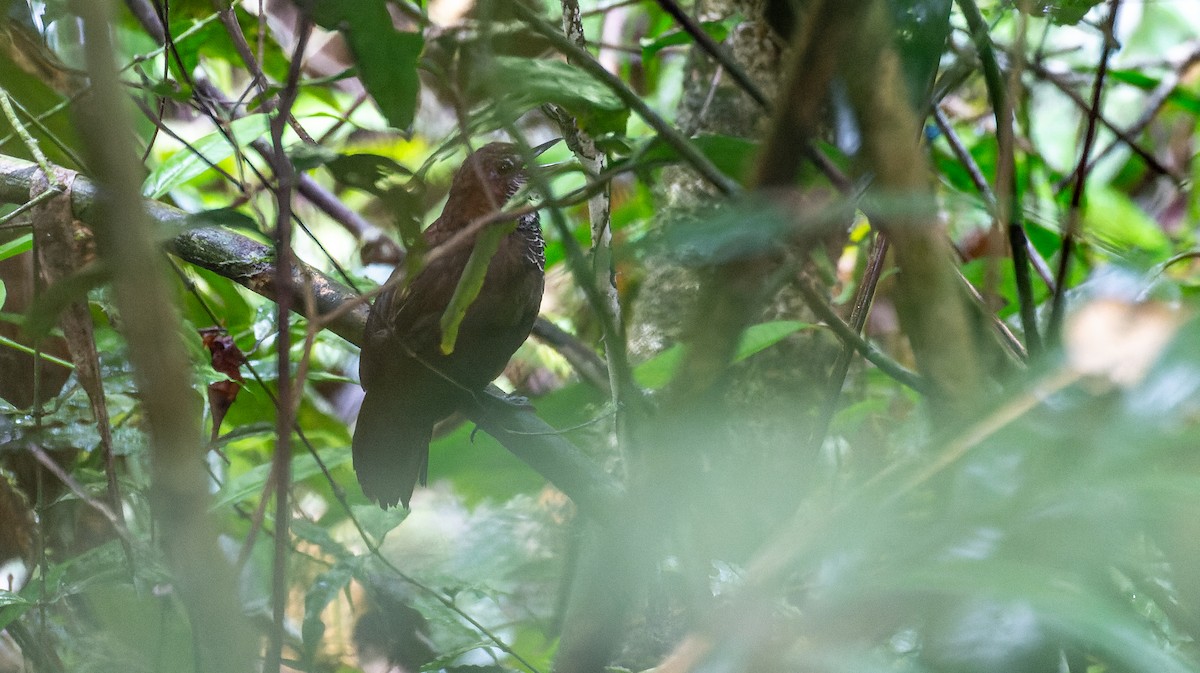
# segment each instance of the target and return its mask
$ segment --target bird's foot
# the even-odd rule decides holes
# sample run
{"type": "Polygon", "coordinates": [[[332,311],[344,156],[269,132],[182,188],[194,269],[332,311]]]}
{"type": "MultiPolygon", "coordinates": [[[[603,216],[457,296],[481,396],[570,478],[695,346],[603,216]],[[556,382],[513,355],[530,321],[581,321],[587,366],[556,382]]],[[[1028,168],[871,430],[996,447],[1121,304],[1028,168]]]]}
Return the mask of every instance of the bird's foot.
{"type": "Polygon", "coordinates": [[[519,408],[523,410],[531,411],[535,408],[527,397],[517,394],[506,394],[502,399],[508,404],[519,408]]]}

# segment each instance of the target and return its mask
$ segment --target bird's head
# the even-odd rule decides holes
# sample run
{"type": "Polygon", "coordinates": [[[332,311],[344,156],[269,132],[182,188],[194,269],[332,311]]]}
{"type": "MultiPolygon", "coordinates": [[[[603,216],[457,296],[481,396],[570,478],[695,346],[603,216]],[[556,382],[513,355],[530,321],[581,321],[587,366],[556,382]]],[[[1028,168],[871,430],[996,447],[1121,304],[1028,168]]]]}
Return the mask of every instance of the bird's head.
{"type": "MultiPolygon", "coordinates": [[[[528,177],[526,157],[514,143],[492,142],[478,149],[467,158],[454,175],[449,194],[449,203],[461,202],[469,204],[470,211],[488,212],[500,209],[526,182],[528,177]]],[[[557,139],[531,149],[530,158],[538,156],[559,141],[557,139]]]]}

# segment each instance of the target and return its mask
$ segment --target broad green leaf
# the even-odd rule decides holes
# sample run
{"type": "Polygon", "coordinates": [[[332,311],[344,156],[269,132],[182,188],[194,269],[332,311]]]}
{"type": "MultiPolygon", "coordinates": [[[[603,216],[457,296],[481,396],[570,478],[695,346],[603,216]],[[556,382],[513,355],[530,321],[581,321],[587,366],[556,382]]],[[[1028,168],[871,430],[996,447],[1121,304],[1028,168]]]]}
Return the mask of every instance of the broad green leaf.
{"type": "Polygon", "coordinates": [[[385,510],[374,504],[353,506],[352,511],[355,518],[365,531],[374,541],[377,546],[382,545],[386,536],[406,519],[409,513],[406,509],[398,507],[385,510]]]}
{"type": "MultiPolygon", "coordinates": [[[[746,179],[758,150],[758,143],[747,139],[726,135],[710,134],[691,137],[690,142],[725,174],[738,179],[746,179]]],[[[662,163],[676,163],[682,160],[680,155],[674,147],[656,136],[638,153],[628,160],[640,164],[656,165],[662,163]]]]}
{"type": "Polygon", "coordinates": [[[4,590],[0,590],[0,630],[6,629],[8,625],[20,617],[26,611],[33,606],[32,602],[13,592],[4,590]]]}
{"type": "Polygon", "coordinates": [[[32,249],[33,237],[32,232],[22,235],[12,240],[0,245],[0,262],[28,251],[32,249]]]}
{"type": "Polygon", "coordinates": [[[332,568],[320,574],[314,579],[305,595],[305,613],[302,624],[302,633],[305,661],[311,661],[316,654],[326,628],[321,618],[322,612],[342,591],[346,590],[361,562],[359,557],[352,557],[337,562],[332,568]]]}
{"type": "Polygon", "coordinates": [[[390,124],[397,129],[405,130],[411,126],[415,113],[420,84],[417,72],[418,59],[424,47],[424,40],[420,33],[399,32],[395,29],[385,3],[381,0],[315,0],[310,7],[314,18],[323,28],[340,31],[354,56],[360,79],[390,124]]]}
{"type": "MultiPolygon", "coordinates": [[[[1161,84],[1161,78],[1155,77],[1138,70],[1109,70],[1109,76],[1118,81],[1137,87],[1146,91],[1150,91],[1161,84]]],[[[1200,114],[1200,97],[1193,91],[1185,87],[1176,86],[1167,97],[1167,102],[1178,106],[1190,114],[1200,114]]]]}
{"type": "Polygon", "coordinates": [[[453,295],[440,321],[442,336],[440,347],[442,353],[449,355],[454,351],[459,329],[466,312],[477,297],[484,281],[489,264],[499,247],[501,241],[517,224],[513,222],[486,227],[479,233],[471,254],[456,287],[453,295]]]}
{"type": "MultiPolygon", "coordinates": [[[[1102,0],[1040,0],[1029,7],[1029,14],[1036,16],[1047,16],[1055,23],[1061,25],[1073,25],[1079,23],[1092,8],[1102,2],[1102,0]]],[[[1023,11],[1025,5],[1017,3],[1016,8],[1023,11]]]]}
{"type": "Polygon", "coordinates": [[[6,301],[7,295],[6,286],[3,280],[0,278],[0,310],[3,310],[4,305],[6,301]]]}
{"type": "Polygon", "coordinates": [[[5,607],[13,605],[32,605],[28,600],[13,592],[4,590],[0,590],[0,607],[5,607]]]}
{"type": "MultiPolygon", "coordinates": [[[[799,331],[813,328],[817,325],[800,321],[782,320],[758,324],[747,328],[740,340],[733,361],[739,362],[770,347],[787,337],[799,331]]],[[[675,345],[662,352],[637,366],[634,371],[634,376],[639,385],[647,388],[656,389],[665,386],[673,377],[683,357],[684,349],[683,345],[675,345]]]]}
{"type": "MultiPolygon", "coordinates": [[[[270,473],[271,465],[269,462],[254,467],[226,482],[216,497],[212,505],[213,510],[246,500],[260,493],[270,473]]],[[[320,474],[322,469],[308,452],[294,456],[292,460],[291,469],[294,481],[301,481],[320,474]]],[[[351,461],[351,453],[344,447],[331,447],[318,452],[324,465],[331,470],[351,461]]]]}
{"type": "Polygon", "coordinates": [[[933,83],[950,30],[951,0],[889,0],[895,32],[894,41],[905,72],[911,101],[917,110],[925,110],[928,105],[928,95],[933,83]]]}
{"type": "Polygon", "coordinates": [[[1131,250],[1146,253],[1158,261],[1170,253],[1170,241],[1159,225],[1127,196],[1107,186],[1099,185],[1087,188],[1083,218],[1085,234],[1095,237],[1106,247],[1120,255],[1127,256],[1131,250]]]}
{"type": "Polygon", "coordinates": [[[222,227],[250,232],[254,234],[259,234],[260,230],[256,221],[244,213],[234,208],[220,208],[211,210],[188,214],[185,220],[185,227],[222,227]]]}
{"type": "MultiPolygon", "coordinates": [[[[642,38],[642,59],[649,59],[666,47],[692,44],[693,40],[692,36],[681,29],[675,29],[651,38],[642,38]]],[[[723,42],[731,31],[733,27],[744,20],[741,15],[734,15],[722,21],[705,21],[700,23],[701,28],[717,43],[723,42]]]]}
{"type": "Polygon", "coordinates": [[[26,316],[25,329],[31,335],[44,336],[57,324],[60,314],[74,303],[86,300],[89,292],[108,281],[111,276],[103,263],[93,263],[62,279],[49,286],[29,310],[26,316]]]}
{"type": "Polygon", "coordinates": [[[237,149],[269,133],[269,116],[260,113],[244,117],[230,123],[227,133],[233,140],[232,144],[224,131],[214,131],[199,139],[189,148],[184,148],[169,157],[147,177],[142,186],[142,195],[148,198],[158,198],[177,187],[209,170],[211,164],[216,164],[232,156],[237,149]]]}
{"type": "Polygon", "coordinates": [[[558,104],[577,117],[586,130],[596,135],[611,132],[624,133],[629,112],[620,99],[607,87],[582,70],[562,61],[513,57],[496,57],[473,73],[472,88],[489,92],[501,102],[522,111],[546,103],[558,104]],[[521,86],[510,86],[518,81],[521,86]]]}
{"type": "Polygon", "coordinates": [[[348,549],[334,538],[328,530],[320,524],[301,518],[295,518],[291,524],[291,530],[298,538],[316,544],[324,552],[339,560],[344,560],[353,556],[348,549]]]}
{"type": "Polygon", "coordinates": [[[681,265],[698,267],[724,263],[766,253],[780,245],[797,227],[795,216],[783,211],[779,206],[762,201],[743,200],[720,207],[699,217],[682,217],[667,221],[643,243],[649,254],[662,256],[681,265]]]}

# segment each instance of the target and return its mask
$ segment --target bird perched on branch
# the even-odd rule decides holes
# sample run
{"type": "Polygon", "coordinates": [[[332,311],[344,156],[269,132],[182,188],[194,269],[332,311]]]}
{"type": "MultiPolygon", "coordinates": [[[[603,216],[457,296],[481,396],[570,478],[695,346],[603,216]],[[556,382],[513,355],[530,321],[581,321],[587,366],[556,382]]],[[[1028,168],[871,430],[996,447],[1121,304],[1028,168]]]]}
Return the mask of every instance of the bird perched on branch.
{"type": "MultiPolygon", "coordinates": [[[[538,314],[544,287],[544,242],[536,212],[505,221],[478,226],[480,222],[499,211],[527,180],[526,159],[514,144],[490,143],[472,153],[455,173],[443,212],[424,233],[430,261],[412,278],[381,293],[370,309],[360,360],[360,379],[366,394],[357,420],[352,447],[354,468],[364,493],[385,508],[401,503],[407,508],[416,482],[426,483],[429,445],[434,425],[455,411],[500,374],[513,353],[526,339],[538,314]],[[457,323],[457,336],[448,352],[443,323],[477,243],[488,239],[490,227],[493,245],[499,235],[497,251],[489,259],[478,294],[457,323]],[[455,235],[471,229],[476,230],[457,239],[455,235]]],[[[558,141],[536,146],[531,153],[535,157],[558,141]]],[[[402,265],[392,275],[393,280],[404,273],[402,265]]]]}

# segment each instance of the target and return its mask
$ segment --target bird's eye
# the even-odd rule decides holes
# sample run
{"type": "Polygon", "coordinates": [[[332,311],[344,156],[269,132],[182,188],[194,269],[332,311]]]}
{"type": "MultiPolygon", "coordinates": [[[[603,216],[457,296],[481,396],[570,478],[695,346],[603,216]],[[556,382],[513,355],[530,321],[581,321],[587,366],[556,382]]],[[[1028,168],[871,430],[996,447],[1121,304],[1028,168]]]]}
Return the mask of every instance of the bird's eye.
{"type": "Polygon", "coordinates": [[[516,167],[516,163],[511,159],[503,159],[498,163],[497,168],[498,172],[503,175],[511,173],[516,167]]]}

